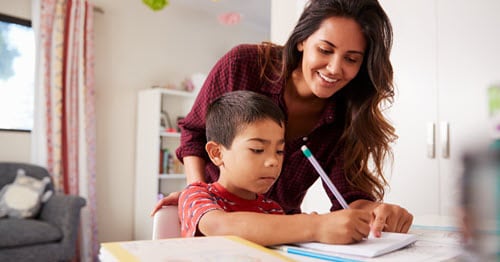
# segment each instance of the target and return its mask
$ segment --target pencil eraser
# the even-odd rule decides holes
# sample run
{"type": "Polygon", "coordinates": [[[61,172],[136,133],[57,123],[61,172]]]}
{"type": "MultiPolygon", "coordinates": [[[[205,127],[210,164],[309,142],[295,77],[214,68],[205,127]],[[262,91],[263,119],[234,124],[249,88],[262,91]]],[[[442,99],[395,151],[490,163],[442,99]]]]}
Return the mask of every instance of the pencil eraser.
{"type": "Polygon", "coordinates": [[[306,157],[311,157],[312,155],[311,151],[306,147],[308,146],[303,145],[301,148],[301,149],[303,153],[306,157]]]}

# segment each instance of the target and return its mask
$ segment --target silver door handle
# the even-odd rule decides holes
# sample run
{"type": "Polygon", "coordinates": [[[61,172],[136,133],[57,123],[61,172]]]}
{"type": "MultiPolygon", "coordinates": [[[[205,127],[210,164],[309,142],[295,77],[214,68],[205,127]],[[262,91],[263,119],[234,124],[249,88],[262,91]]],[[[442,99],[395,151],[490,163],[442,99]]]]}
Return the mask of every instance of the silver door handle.
{"type": "Polygon", "coordinates": [[[435,158],[435,124],[434,122],[431,122],[427,123],[427,156],[432,159],[433,158],[435,158]]]}
{"type": "Polygon", "coordinates": [[[448,158],[450,157],[450,153],[449,146],[450,148],[449,137],[449,123],[447,122],[441,122],[440,131],[441,150],[443,159],[444,158],[448,158]]]}

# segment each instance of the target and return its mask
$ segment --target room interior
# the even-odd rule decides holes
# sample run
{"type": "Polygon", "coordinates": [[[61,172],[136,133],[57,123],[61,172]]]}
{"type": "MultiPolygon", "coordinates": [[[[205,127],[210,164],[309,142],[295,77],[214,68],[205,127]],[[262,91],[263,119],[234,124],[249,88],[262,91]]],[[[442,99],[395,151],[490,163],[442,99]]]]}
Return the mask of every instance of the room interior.
{"type": "MultiPolygon", "coordinates": [[[[287,4],[289,0],[257,1],[266,4],[269,20],[265,26],[246,23],[244,15],[241,24],[233,26],[221,25],[211,11],[196,9],[189,5],[178,3],[184,0],[171,0],[169,5],[160,11],[152,11],[139,0],[129,1],[94,0],[93,3],[105,12],[95,14],[97,143],[97,186],[98,234],[99,242],[134,240],[135,163],[137,119],[137,92],[155,85],[178,84],[194,73],[207,73],[218,58],[237,43],[253,43],[269,40],[281,44],[287,36],[298,12],[296,6],[287,4]]],[[[438,206],[416,203],[419,199],[414,192],[422,187],[410,187],[423,180],[421,175],[428,179],[439,180],[441,184],[455,184],[458,174],[453,170],[454,177],[437,177],[436,173],[450,173],[449,167],[457,168],[457,154],[461,149],[455,142],[471,143],[473,137],[491,137],[486,89],[492,85],[497,84],[500,78],[493,70],[498,54],[463,56],[462,60],[450,62],[453,70],[444,70],[442,65],[432,64],[451,60],[460,50],[459,46],[455,49],[436,44],[441,32],[427,24],[407,22],[420,20],[422,15],[435,16],[425,4],[417,1],[402,6],[387,0],[387,10],[394,24],[403,25],[403,30],[395,25],[395,34],[400,41],[394,44],[394,67],[401,83],[414,87],[411,92],[401,93],[400,102],[395,108],[394,120],[398,126],[402,143],[398,144],[395,170],[407,175],[395,178],[393,187],[395,194],[389,198],[393,203],[409,192],[414,198],[400,204],[418,207],[419,213],[444,209],[438,206]],[[429,113],[437,115],[448,112],[450,108],[457,108],[456,104],[447,108],[429,108],[439,103],[437,97],[447,95],[431,89],[437,86],[455,87],[466,86],[460,99],[455,93],[451,96],[463,105],[474,97],[472,109],[473,120],[455,112],[452,119],[449,133],[443,133],[451,136],[451,159],[440,157],[446,145],[439,144],[442,126],[440,122],[427,126],[423,115],[429,113]],[[434,158],[427,157],[429,132],[432,137],[434,158]],[[474,67],[473,73],[466,71],[469,59],[484,67],[474,67]],[[411,165],[424,169],[421,174],[410,176],[419,170],[405,170],[405,165],[411,165]],[[466,77],[461,83],[452,80],[458,73],[466,77]],[[418,42],[410,52],[405,47],[418,42]],[[453,125],[453,121],[460,122],[458,131],[453,125]],[[425,160],[417,159],[416,154],[424,155],[425,160]],[[414,134],[417,129],[423,134],[414,134]],[[411,75],[407,72],[420,72],[411,75]],[[422,91],[421,87],[429,88],[422,91]]],[[[29,133],[9,132],[0,132],[0,161],[30,162],[30,148],[31,138],[29,133]]],[[[31,0],[26,0],[0,2],[0,12],[28,19],[31,15],[31,0]]],[[[448,26],[445,36],[452,40],[460,33],[453,31],[451,15],[445,13],[438,22],[448,26]]],[[[492,37],[482,42],[492,49],[499,45],[500,38],[478,31],[476,37],[492,37]]],[[[477,17],[483,9],[471,9],[463,3],[459,9],[465,15],[472,11],[477,17]]],[[[454,197],[458,192],[442,186],[435,191],[454,197]]],[[[443,12],[450,3],[442,1],[442,6],[433,6],[443,12]]],[[[463,29],[475,34],[474,26],[463,29]]],[[[213,5],[223,1],[206,1],[213,5]]],[[[481,20],[476,18],[474,25],[481,24],[481,20]]],[[[490,10],[500,9],[498,4],[490,10]]],[[[446,121],[447,116],[438,116],[446,121]]]]}
{"type": "MultiPolygon", "coordinates": [[[[194,73],[206,73],[219,57],[236,44],[245,42],[252,43],[269,40],[270,34],[269,18],[270,4],[266,1],[259,1],[262,5],[259,10],[268,20],[261,18],[267,26],[243,18],[240,24],[234,26],[222,25],[217,19],[216,12],[199,8],[179,1],[171,1],[167,7],[160,11],[153,11],[140,1],[120,1],[98,0],[92,2],[105,12],[95,12],[95,61],[97,128],[97,189],[98,229],[99,242],[133,239],[134,186],[135,176],[134,171],[137,91],[147,89],[154,85],[179,84],[186,78],[194,73]]],[[[5,161],[30,162],[30,133],[0,131],[0,160],[5,161]]],[[[1,1],[0,12],[29,20],[31,16],[31,0],[1,1]]]]}

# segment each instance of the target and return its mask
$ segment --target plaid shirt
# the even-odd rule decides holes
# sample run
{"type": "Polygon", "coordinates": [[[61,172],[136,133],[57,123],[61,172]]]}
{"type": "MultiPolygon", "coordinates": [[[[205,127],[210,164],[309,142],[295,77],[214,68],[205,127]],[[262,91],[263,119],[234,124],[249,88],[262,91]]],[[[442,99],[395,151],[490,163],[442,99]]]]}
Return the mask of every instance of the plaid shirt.
{"type": "MultiPolygon", "coordinates": [[[[334,150],[341,135],[344,124],[342,115],[336,116],[336,111],[344,111],[338,108],[335,95],[329,99],[321,118],[309,135],[286,142],[283,168],[280,177],[265,195],[280,204],[287,214],[300,213],[300,206],[308,188],[320,177],[301,152],[300,147],[305,144],[310,149],[332,181],[348,203],[360,199],[374,200],[369,194],[353,188],[348,183],[343,170],[342,149],[335,151],[334,150]]],[[[257,56],[259,55],[257,45],[246,44],[237,46],[231,50],[218,61],[212,69],[197,97],[191,111],[180,123],[182,130],[180,147],[176,151],[177,157],[182,160],[183,156],[198,156],[204,158],[207,162],[205,176],[207,184],[217,181],[219,174],[218,168],[212,164],[204,148],[206,143],[205,126],[205,118],[207,106],[215,99],[225,93],[236,90],[249,90],[263,94],[272,99],[287,115],[287,108],[284,101],[284,80],[272,82],[260,77],[260,67],[257,56]]],[[[323,185],[332,203],[331,211],[341,209],[340,205],[328,188],[323,185]]]]}

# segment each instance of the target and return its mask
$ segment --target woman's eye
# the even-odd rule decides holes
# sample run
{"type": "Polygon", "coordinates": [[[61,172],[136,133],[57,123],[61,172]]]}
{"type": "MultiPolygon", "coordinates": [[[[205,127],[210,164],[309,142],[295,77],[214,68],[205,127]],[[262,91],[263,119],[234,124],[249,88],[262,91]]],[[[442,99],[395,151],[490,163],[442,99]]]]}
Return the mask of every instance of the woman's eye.
{"type": "Polygon", "coordinates": [[[282,155],[284,154],[284,150],[279,150],[278,149],[277,154],[282,155]]]}
{"type": "Polygon", "coordinates": [[[334,53],[332,51],[327,49],[321,48],[319,48],[320,53],[327,54],[329,54],[334,53]]]}
{"type": "Polygon", "coordinates": [[[349,57],[347,57],[345,58],[347,62],[352,63],[358,63],[358,59],[349,57]]]}
{"type": "Polygon", "coordinates": [[[250,148],[250,150],[254,153],[261,153],[265,151],[262,149],[256,149],[250,148]]]}

